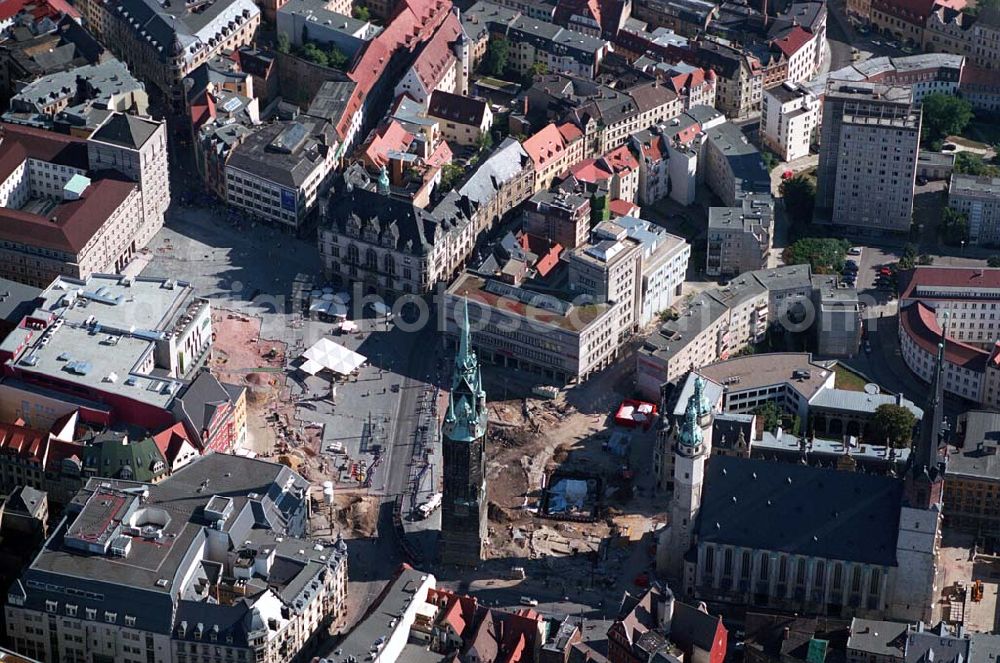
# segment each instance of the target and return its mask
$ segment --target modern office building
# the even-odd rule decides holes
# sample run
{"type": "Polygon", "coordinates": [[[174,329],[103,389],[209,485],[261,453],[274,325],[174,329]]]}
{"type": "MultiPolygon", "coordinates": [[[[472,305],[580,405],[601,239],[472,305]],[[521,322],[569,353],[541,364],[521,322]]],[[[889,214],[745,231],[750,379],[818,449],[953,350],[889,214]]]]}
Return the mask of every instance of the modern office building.
{"type": "Polygon", "coordinates": [[[889,232],[908,232],[912,221],[914,184],[921,128],[921,109],[913,104],[911,88],[868,83],[850,83],[832,82],[824,100],[816,205],[816,221],[850,228],[855,232],[877,236],[889,232]]]}

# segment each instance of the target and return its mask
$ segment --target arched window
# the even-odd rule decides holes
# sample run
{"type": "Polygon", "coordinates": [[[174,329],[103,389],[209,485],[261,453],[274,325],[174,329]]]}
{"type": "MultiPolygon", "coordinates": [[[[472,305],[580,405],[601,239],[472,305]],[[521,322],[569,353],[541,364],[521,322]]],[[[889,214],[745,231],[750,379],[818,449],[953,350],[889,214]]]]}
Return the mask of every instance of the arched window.
{"type": "Polygon", "coordinates": [[[359,264],[359,250],[357,246],[351,243],[347,248],[347,262],[350,264],[359,264]]]}
{"type": "Polygon", "coordinates": [[[376,252],[372,249],[368,249],[366,252],[366,258],[365,265],[366,269],[374,271],[378,271],[378,257],[376,252]]]}
{"type": "Polygon", "coordinates": [[[384,270],[387,274],[394,275],[396,274],[396,268],[395,261],[393,257],[389,252],[384,257],[384,270]]]}

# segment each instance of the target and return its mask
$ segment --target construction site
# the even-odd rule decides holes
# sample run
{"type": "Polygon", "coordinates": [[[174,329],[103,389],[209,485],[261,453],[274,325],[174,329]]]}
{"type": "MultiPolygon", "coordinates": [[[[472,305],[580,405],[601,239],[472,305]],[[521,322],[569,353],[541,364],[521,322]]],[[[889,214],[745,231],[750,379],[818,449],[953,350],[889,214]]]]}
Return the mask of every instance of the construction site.
{"type": "MultiPolygon", "coordinates": [[[[631,390],[631,374],[611,371],[573,390],[555,393],[553,398],[537,395],[490,401],[487,455],[487,483],[490,544],[478,583],[536,594],[587,591],[616,591],[623,585],[644,584],[655,557],[651,533],[664,523],[654,515],[664,511],[653,492],[650,473],[640,470],[650,462],[656,431],[651,427],[627,428],[616,425],[614,414],[631,390]]],[[[508,380],[502,386],[486,385],[488,395],[513,391],[508,380]]]]}

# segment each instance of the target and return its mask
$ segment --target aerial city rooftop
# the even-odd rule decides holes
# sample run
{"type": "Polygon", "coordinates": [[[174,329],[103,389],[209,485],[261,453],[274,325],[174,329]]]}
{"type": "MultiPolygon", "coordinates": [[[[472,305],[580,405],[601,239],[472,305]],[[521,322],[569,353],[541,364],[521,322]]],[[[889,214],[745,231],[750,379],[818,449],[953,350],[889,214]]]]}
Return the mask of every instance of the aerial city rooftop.
{"type": "Polygon", "coordinates": [[[996,663],[1000,658],[1000,459],[1000,8],[987,0],[587,0],[10,0],[0,10],[0,575],[5,589],[0,659],[33,663],[996,663]]]}

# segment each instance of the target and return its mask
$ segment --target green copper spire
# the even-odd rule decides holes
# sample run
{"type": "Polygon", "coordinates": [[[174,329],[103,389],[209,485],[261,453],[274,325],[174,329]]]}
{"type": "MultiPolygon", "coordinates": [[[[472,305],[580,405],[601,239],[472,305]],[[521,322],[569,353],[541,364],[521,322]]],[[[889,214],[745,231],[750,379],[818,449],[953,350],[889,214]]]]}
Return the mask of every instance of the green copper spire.
{"type": "Polygon", "coordinates": [[[459,346],[456,356],[449,406],[444,419],[443,432],[449,439],[471,441],[485,435],[488,416],[486,408],[486,395],[481,383],[481,375],[477,357],[471,347],[467,299],[463,299],[461,314],[456,316],[459,329],[459,346]]]}
{"type": "Polygon", "coordinates": [[[463,298],[462,309],[462,317],[459,321],[459,345],[458,354],[456,358],[456,366],[463,370],[468,370],[475,367],[477,360],[475,353],[470,349],[469,328],[468,303],[467,299],[463,298]]]}
{"type": "Polygon", "coordinates": [[[694,386],[694,397],[697,407],[697,413],[698,417],[703,417],[711,413],[711,407],[704,390],[705,382],[701,375],[696,375],[694,386]]]}
{"type": "Polygon", "coordinates": [[[390,183],[386,167],[383,165],[380,170],[377,186],[378,192],[383,195],[389,195],[390,191],[390,183]]]}
{"type": "Polygon", "coordinates": [[[694,395],[689,398],[684,418],[678,438],[679,444],[689,447],[697,447],[703,440],[703,433],[698,421],[698,404],[694,395]]]}

